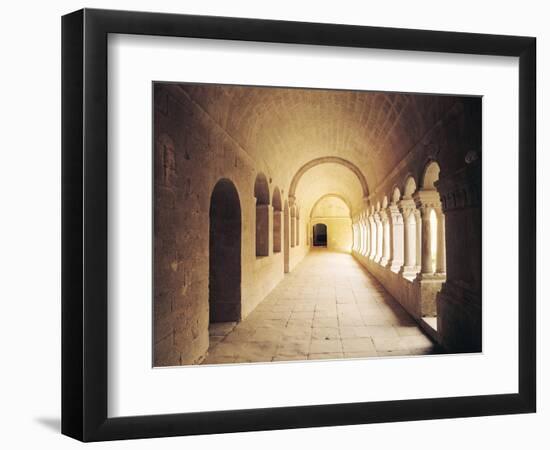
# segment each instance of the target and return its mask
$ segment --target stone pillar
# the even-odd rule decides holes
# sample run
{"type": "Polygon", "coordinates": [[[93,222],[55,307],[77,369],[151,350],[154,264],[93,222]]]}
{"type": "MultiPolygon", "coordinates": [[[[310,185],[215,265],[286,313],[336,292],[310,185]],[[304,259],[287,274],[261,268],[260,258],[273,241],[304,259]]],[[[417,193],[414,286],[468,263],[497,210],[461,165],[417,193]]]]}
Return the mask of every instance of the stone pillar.
{"type": "Polygon", "coordinates": [[[440,208],[439,210],[436,210],[437,224],[437,244],[436,267],[436,273],[444,276],[446,273],[446,255],[445,232],[445,216],[440,208]]]}
{"type": "Polygon", "coordinates": [[[436,186],[441,196],[445,227],[445,253],[449,256],[445,263],[446,280],[437,297],[437,328],[441,343],[448,351],[463,352],[477,352],[482,350],[481,269],[482,218],[481,213],[481,161],[477,152],[471,151],[466,155],[465,167],[441,176],[436,186]]]}
{"type": "Polygon", "coordinates": [[[364,220],[362,220],[361,223],[361,250],[360,254],[365,255],[367,252],[367,245],[368,247],[367,238],[367,229],[366,229],[364,220]]]}
{"type": "Polygon", "coordinates": [[[430,218],[431,208],[424,205],[420,210],[421,214],[422,231],[421,250],[421,274],[430,274],[434,273],[434,269],[432,261],[433,259],[431,242],[432,236],[431,222],[430,218]]]}
{"type": "Polygon", "coordinates": [[[416,220],[414,214],[415,209],[413,200],[409,198],[410,199],[404,199],[400,201],[400,208],[404,224],[404,264],[400,271],[403,277],[413,277],[416,273],[416,220]]]}
{"type": "Polygon", "coordinates": [[[403,255],[403,218],[396,204],[390,204],[387,210],[388,219],[390,231],[390,239],[391,243],[390,250],[390,259],[388,262],[388,267],[394,272],[398,272],[404,262],[403,255]]]}
{"type": "Polygon", "coordinates": [[[290,226],[290,245],[291,247],[295,247],[296,239],[296,221],[295,212],[293,208],[291,209],[290,226]]]}
{"type": "Polygon", "coordinates": [[[416,273],[420,272],[421,268],[422,254],[422,219],[420,210],[414,209],[414,214],[416,226],[416,243],[415,247],[416,251],[415,262],[416,270],[415,268],[416,273]]]}
{"type": "Polygon", "coordinates": [[[357,235],[357,240],[356,251],[359,253],[361,253],[362,241],[362,233],[360,221],[356,223],[357,235]]]}
{"type": "Polygon", "coordinates": [[[374,215],[374,219],[376,228],[376,249],[374,261],[378,263],[380,262],[382,257],[383,239],[382,221],[379,213],[377,211],[374,215]]]}
{"type": "Polygon", "coordinates": [[[376,235],[376,225],[374,220],[374,216],[371,214],[368,219],[370,234],[370,244],[369,259],[374,260],[376,253],[377,244],[376,243],[377,236],[376,235]]]}
{"type": "Polygon", "coordinates": [[[380,261],[381,265],[386,266],[391,257],[390,252],[391,246],[391,242],[390,229],[388,217],[386,210],[381,210],[380,214],[382,225],[382,257],[380,261]]]}

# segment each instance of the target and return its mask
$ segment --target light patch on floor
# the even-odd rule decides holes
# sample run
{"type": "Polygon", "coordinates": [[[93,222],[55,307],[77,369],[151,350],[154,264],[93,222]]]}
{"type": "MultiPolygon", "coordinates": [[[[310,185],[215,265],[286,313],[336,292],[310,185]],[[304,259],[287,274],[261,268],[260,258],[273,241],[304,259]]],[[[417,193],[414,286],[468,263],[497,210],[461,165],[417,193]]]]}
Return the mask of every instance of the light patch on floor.
{"type": "Polygon", "coordinates": [[[326,250],[312,250],[296,268],[283,279],[280,283],[250,315],[240,323],[212,324],[210,328],[210,348],[203,364],[309,360],[419,355],[436,353],[436,349],[433,343],[377,280],[371,275],[349,254],[330,252],[326,250]]]}

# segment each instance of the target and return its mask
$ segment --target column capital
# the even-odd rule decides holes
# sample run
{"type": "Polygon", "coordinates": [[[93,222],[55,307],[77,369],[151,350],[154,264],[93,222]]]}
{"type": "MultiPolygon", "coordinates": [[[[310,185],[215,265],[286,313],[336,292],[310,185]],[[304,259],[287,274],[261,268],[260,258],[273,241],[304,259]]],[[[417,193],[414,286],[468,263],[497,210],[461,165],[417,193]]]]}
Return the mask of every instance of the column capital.
{"type": "Polygon", "coordinates": [[[413,199],[415,203],[417,209],[421,210],[422,213],[424,213],[429,209],[441,209],[441,202],[439,193],[435,190],[419,190],[413,195],[413,199]]]}
{"type": "Polygon", "coordinates": [[[407,216],[416,209],[416,205],[413,199],[411,198],[403,198],[398,204],[399,211],[401,212],[403,216],[407,216]]]}

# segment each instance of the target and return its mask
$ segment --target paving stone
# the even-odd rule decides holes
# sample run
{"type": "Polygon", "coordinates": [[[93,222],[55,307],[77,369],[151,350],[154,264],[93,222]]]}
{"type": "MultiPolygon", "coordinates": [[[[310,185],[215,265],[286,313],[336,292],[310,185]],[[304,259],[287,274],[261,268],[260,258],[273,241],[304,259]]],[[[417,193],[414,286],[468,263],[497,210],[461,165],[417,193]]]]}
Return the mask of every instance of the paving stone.
{"type": "Polygon", "coordinates": [[[381,351],[381,352],[385,351],[394,350],[408,350],[408,348],[402,343],[401,338],[391,337],[372,337],[374,344],[377,351],[381,351]]]}
{"type": "Polygon", "coordinates": [[[202,364],[221,364],[232,363],[302,361],[307,360],[424,355],[435,354],[434,346],[404,309],[388,294],[376,280],[350,257],[341,259],[342,264],[320,264],[320,260],[307,258],[289,274],[281,282],[256,309],[240,323],[228,323],[212,324],[210,331],[210,350],[202,364]]]}
{"type": "Polygon", "coordinates": [[[342,340],[343,350],[348,353],[353,352],[376,352],[371,338],[355,338],[353,339],[348,339],[342,340]]]}
{"type": "Polygon", "coordinates": [[[338,318],[336,317],[315,317],[313,321],[313,326],[316,327],[338,327],[338,318]]]}
{"type": "Polygon", "coordinates": [[[340,335],[338,327],[312,327],[312,339],[317,340],[331,340],[340,339],[340,335]]]}

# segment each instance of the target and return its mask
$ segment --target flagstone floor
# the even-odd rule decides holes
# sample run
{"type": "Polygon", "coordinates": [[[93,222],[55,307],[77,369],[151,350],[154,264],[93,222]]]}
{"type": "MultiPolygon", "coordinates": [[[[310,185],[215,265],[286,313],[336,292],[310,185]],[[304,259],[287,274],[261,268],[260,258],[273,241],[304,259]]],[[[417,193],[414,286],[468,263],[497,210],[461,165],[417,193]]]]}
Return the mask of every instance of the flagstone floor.
{"type": "Polygon", "coordinates": [[[372,275],[368,272],[349,254],[330,252],[326,250],[312,250],[292,272],[286,275],[279,284],[253,312],[240,323],[228,323],[212,324],[210,328],[210,348],[203,364],[260,362],[418,355],[438,353],[430,338],[426,337],[414,321],[372,275]]]}

